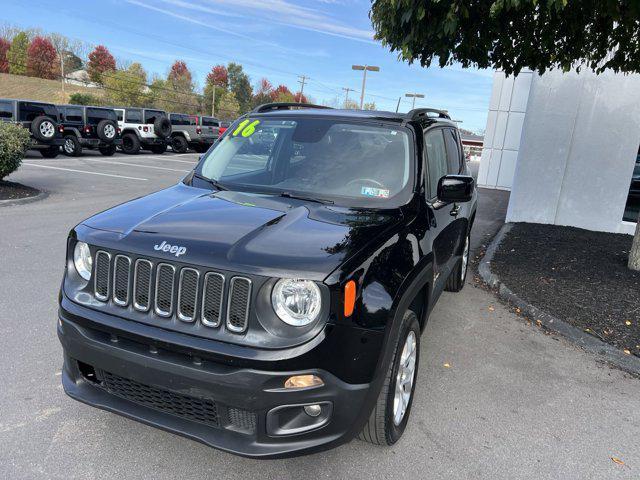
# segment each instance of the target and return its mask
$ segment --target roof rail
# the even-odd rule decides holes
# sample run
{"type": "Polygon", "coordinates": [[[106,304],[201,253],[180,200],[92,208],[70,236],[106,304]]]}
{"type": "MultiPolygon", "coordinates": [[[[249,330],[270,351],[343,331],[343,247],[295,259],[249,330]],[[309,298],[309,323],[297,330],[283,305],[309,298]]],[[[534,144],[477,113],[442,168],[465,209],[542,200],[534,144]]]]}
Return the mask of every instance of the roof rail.
{"type": "Polygon", "coordinates": [[[289,102],[277,102],[273,103],[268,103],[260,105],[253,109],[251,113],[262,113],[275,110],[290,110],[300,108],[323,109],[330,109],[331,107],[324,106],[311,104],[307,103],[289,102]]]}
{"type": "Polygon", "coordinates": [[[429,117],[429,114],[433,114],[439,118],[452,119],[446,111],[437,109],[429,108],[419,108],[409,111],[406,115],[406,117],[411,120],[416,120],[422,117],[429,117]]]}

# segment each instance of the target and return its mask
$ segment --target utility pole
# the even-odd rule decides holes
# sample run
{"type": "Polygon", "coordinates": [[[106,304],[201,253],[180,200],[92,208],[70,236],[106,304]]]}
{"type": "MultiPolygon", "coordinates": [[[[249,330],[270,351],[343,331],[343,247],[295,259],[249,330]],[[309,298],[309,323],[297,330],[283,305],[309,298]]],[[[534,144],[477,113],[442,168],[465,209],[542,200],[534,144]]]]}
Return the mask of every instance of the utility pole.
{"type": "Polygon", "coordinates": [[[306,80],[307,80],[310,78],[304,75],[300,75],[299,78],[301,79],[297,82],[301,84],[301,88],[298,97],[298,102],[301,102],[302,97],[305,84],[306,80]]]}
{"type": "Polygon", "coordinates": [[[211,116],[214,117],[215,117],[215,102],[216,90],[216,86],[214,83],[212,86],[212,101],[211,116]]]}
{"type": "Polygon", "coordinates": [[[415,99],[418,98],[424,98],[425,96],[424,94],[416,93],[406,93],[405,96],[413,99],[412,104],[412,109],[416,108],[415,107],[415,99]]]}
{"type": "Polygon", "coordinates": [[[366,81],[367,71],[373,71],[377,72],[380,71],[380,67],[376,66],[362,65],[352,65],[352,70],[363,71],[363,77],[361,93],[360,102],[360,109],[363,109],[366,81]]]}
{"type": "Polygon", "coordinates": [[[398,113],[399,107],[401,100],[402,97],[399,97],[396,108],[395,112],[398,113]]]}
{"type": "Polygon", "coordinates": [[[355,90],[350,88],[344,87],[341,89],[345,91],[345,99],[344,104],[345,108],[348,108],[348,100],[349,92],[355,92],[355,90]]]}
{"type": "Polygon", "coordinates": [[[65,54],[64,50],[60,50],[59,57],[60,57],[61,67],[61,84],[62,96],[61,100],[63,103],[67,103],[65,92],[65,79],[64,62],[65,54]]]}

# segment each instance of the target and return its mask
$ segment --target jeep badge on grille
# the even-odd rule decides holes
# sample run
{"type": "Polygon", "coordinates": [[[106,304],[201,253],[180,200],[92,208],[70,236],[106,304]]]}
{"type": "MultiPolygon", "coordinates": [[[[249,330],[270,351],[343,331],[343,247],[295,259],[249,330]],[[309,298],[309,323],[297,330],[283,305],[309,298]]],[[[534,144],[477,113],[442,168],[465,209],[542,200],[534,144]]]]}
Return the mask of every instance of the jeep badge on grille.
{"type": "Polygon", "coordinates": [[[166,252],[173,254],[177,257],[182,256],[180,255],[186,254],[187,250],[186,247],[168,244],[165,240],[162,243],[154,245],[154,250],[166,252]]]}

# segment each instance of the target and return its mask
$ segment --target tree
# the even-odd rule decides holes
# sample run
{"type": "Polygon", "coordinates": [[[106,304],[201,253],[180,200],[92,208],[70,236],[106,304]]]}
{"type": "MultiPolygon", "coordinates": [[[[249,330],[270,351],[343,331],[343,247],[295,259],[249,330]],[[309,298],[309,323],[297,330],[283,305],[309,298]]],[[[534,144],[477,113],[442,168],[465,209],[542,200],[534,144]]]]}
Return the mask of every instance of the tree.
{"type": "Polygon", "coordinates": [[[299,91],[295,93],[294,97],[296,102],[303,103],[310,103],[310,102],[307,96],[306,96],[301,92],[299,91]]]}
{"type": "Polygon", "coordinates": [[[76,105],[89,105],[98,106],[102,104],[102,99],[94,95],[85,93],[72,93],[69,98],[69,103],[76,105]]]}
{"type": "Polygon", "coordinates": [[[409,63],[419,61],[422,66],[429,66],[436,59],[441,67],[458,62],[464,67],[473,67],[502,69],[507,75],[519,73],[525,67],[541,73],[554,68],[566,70],[584,65],[600,73],[607,69],[617,72],[640,72],[640,21],[640,2],[627,0],[582,0],[578,1],[558,0],[477,0],[472,2],[456,0],[373,0],[370,14],[376,38],[409,63]]]}
{"type": "Polygon", "coordinates": [[[108,96],[109,102],[116,105],[135,106],[145,106],[149,99],[147,93],[149,90],[147,86],[147,74],[140,63],[133,63],[125,70],[119,70],[103,76],[103,84],[108,96]]]}
{"type": "Polygon", "coordinates": [[[239,105],[241,112],[246,112],[251,109],[252,99],[252,89],[249,78],[246,73],[244,73],[242,66],[232,62],[229,63],[227,68],[228,74],[228,82],[230,91],[234,93],[236,99],[239,105]]]}
{"type": "Polygon", "coordinates": [[[0,38],[0,73],[9,73],[9,64],[7,58],[7,54],[11,44],[9,41],[3,38],[0,38]]]}
{"type": "Polygon", "coordinates": [[[223,65],[217,65],[212,68],[211,72],[207,76],[206,82],[221,87],[225,89],[228,88],[228,73],[227,68],[223,65]]]}
{"type": "MultiPolygon", "coordinates": [[[[464,67],[474,66],[501,69],[508,75],[517,74],[525,67],[542,74],[549,69],[560,68],[565,71],[583,66],[593,69],[598,74],[610,69],[615,72],[640,73],[640,2],[624,0],[584,0],[570,2],[566,0],[479,0],[472,2],[463,2],[456,0],[373,0],[370,16],[375,30],[375,37],[408,62],[419,61],[422,66],[429,66],[436,57],[441,68],[457,61],[464,67]]],[[[640,217],[628,263],[629,268],[640,270],[640,217]]]]}
{"type": "Polygon", "coordinates": [[[63,69],[62,73],[65,75],[83,68],[83,61],[80,55],[84,55],[85,49],[85,43],[78,40],[72,40],[65,36],[58,33],[52,33],[47,36],[55,48],[58,58],[58,63],[63,58],[63,69]]]}
{"type": "Polygon", "coordinates": [[[348,109],[352,109],[356,110],[359,109],[359,103],[354,100],[350,99],[346,99],[343,104],[343,107],[341,108],[348,109]]]}
{"type": "Polygon", "coordinates": [[[273,102],[294,102],[295,100],[294,95],[287,86],[281,84],[271,91],[271,98],[273,102]]]}
{"type": "Polygon", "coordinates": [[[230,120],[235,120],[238,116],[240,112],[240,106],[233,92],[223,91],[220,96],[220,100],[219,105],[217,108],[217,114],[221,119],[230,120]]]}
{"type": "Polygon", "coordinates": [[[162,83],[158,80],[154,80],[150,88],[154,93],[155,101],[155,105],[169,111],[177,111],[195,114],[201,110],[200,99],[196,93],[191,73],[184,61],[176,60],[168,72],[166,80],[162,83]]]}
{"type": "Polygon", "coordinates": [[[376,106],[375,102],[367,102],[369,103],[364,103],[363,108],[363,110],[376,110],[376,106]]]}
{"type": "Polygon", "coordinates": [[[103,74],[107,72],[116,71],[116,64],[115,59],[106,47],[102,45],[98,45],[88,56],[89,60],[87,70],[92,81],[98,83],[104,83],[103,74]]]}
{"type": "Polygon", "coordinates": [[[255,89],[252,101],[252,107],[254,108],[260,105],[272,102],[272,98],[271,95],[273,91],[273,86],[270,81],[266,78],[262,78],[259,82],[255,89]]]}
{"type": "Polygon", "coordinates": [[[7,53],[7,60],[9,64],[9,73],[17,75],[25,75],[27,70],[27,50],[29,46],[29,38],[26,32],[22,31],[14,36],[10,47],[7,53]]]}
{"type": "Polygon", "coordinates": [[[29,45],[27,52],[27,75],[47,79],[56,79],[60,71],[55,48],[49,39],[36,35],[29,45]]]}

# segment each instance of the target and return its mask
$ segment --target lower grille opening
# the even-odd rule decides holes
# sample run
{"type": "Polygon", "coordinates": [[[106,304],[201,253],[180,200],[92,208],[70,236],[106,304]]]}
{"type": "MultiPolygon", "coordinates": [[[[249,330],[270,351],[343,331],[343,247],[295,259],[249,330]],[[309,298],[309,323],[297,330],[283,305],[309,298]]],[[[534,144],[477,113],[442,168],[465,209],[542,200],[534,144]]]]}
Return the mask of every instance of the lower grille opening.
{"type": "MultiPolygon", "coordinates": [[[[253,412],[233,407],[228,407],[212,400],[183,395],[140,383],[102,370],[95,370],[94,375],[98,386],[111,394],[141,405],[186,419],[217,428],[226,428],[246,434],[254,434],[256,427],[256,416],[253,412]]],[[[78,362],[79,365],[84,365],[85,370],[91,369],[93,372],[93,367],[78,362]]]]}
{"type": "Polygon", "coordinates": [[[98,378],[97,380],[95,369],[90,365],[78,361],[78,367],[83,377],[88,381],[95,383],[99,383],[98,378]]]}

